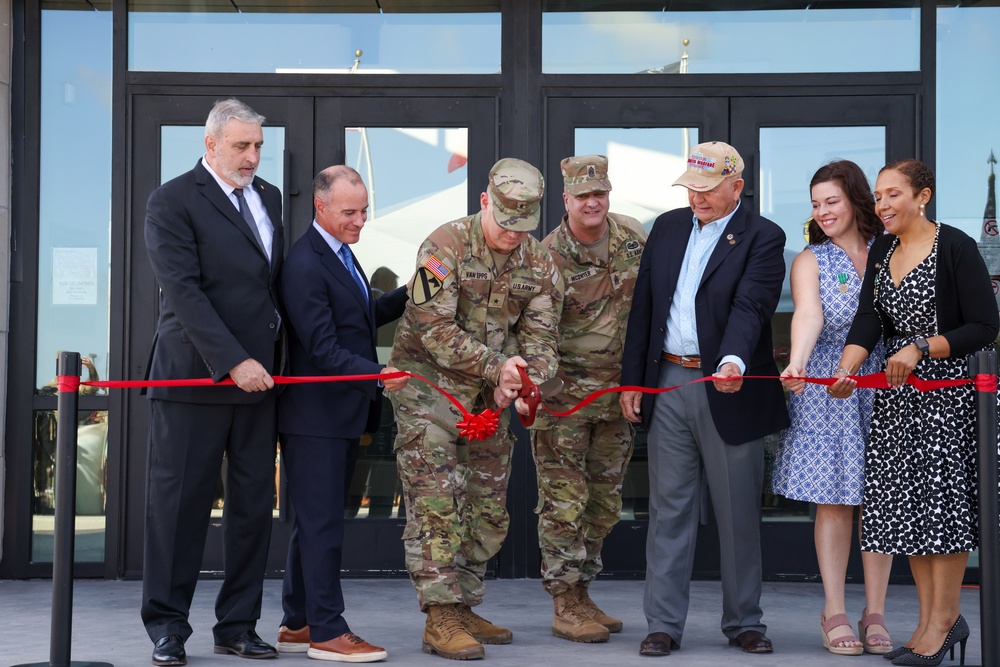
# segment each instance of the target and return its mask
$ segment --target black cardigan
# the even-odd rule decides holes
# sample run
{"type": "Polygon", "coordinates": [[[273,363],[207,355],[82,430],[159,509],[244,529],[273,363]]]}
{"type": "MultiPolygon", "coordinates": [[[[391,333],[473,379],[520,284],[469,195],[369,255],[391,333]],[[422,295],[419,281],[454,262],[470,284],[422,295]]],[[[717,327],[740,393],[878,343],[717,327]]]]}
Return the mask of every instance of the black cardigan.
{"type": "MultiPolygon", "coordinates": [[[[938,240],[938,253],[935,297],[939,335],[943,335],[950,344],[950,357],[962,357],[977,351],[994,342],[1000,329],[1000,316],[985,263],[974,240],[957,228],[941,224],[938,240]]],[[[870,353],[881,336],[887,339],[896,333],[891,321],[874,299],[876,278],[880,270],[889,271],[885,258],[895,239],[895,235],[885,234],[873,242],[869,255],[858,308],[845,344],[861,345],[870,353]]]]}

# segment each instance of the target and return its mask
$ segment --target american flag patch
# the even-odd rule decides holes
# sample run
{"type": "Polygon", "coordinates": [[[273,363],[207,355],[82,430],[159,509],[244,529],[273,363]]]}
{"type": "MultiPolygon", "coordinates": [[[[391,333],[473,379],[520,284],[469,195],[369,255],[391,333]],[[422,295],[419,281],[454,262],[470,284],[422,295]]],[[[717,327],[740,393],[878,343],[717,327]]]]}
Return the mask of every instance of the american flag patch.
{"type": "Polygon", "coordinates": [[[443,281],[450,272],[433,254],[424,264],[424,265],[434,276],[443,281]]]}

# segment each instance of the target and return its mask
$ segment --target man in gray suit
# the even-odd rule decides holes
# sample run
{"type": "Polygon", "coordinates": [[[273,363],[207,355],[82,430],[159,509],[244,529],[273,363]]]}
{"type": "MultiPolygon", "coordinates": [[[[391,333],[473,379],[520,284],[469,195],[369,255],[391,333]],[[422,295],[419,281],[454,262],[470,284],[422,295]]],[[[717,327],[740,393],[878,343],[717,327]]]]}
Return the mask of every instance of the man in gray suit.
{"type": "Polygon", "coordinates": [[[674,184],[688,188],[690,207],[664,213],[654,223],[640,264],[624,349],[622,384],[655,387],[675,386],[712,376],[713,380],[659,395],[623,392],[620,401],[626,420],[643,423],[649,430],[650,519],[647,540],[647,569],[644,608],[650,632],[640,645],[641,655],[663,656],[680,647],[689,603],[689,590],[698,524],[702,478],[707,479],[719,532],[723,601],[722,630],[732,644],[751,654],[772,652],[761,610],[760,508],[763,480],[763,437],[789,425],[783,394],[777,381],[760,382],[741,392],[744,375],[777,375],[769,323],[778,303],[784,272],[784,232],[774,223],[758,215],[741,203],[743,161],[734,148],[718,141],[696,145],[689,157],[686,171],[674,184]]]}

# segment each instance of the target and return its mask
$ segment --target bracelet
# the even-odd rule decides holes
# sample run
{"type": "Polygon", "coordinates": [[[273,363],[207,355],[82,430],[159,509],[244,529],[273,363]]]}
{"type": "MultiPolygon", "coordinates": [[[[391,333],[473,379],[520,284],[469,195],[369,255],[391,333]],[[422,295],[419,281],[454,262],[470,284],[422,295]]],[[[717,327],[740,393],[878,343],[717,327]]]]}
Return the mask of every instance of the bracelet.
{"type": "Polygon", "coordinates": [[[839,373],[843,372],[848,375],[851,375],[850,371],[846,368],[842,367],[838,367],[834,374],[835,375],[839,373]]]}

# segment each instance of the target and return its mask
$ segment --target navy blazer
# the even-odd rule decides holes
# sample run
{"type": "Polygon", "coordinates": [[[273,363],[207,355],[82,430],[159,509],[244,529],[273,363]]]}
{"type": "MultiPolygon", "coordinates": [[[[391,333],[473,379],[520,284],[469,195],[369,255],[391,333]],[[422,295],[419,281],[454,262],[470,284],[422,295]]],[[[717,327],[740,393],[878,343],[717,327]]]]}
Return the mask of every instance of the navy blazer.
{"type": "MultiPolygon", "coordinates": [[[[216,381],[224,379],[232,368],[250,357],[258,361],[270,372],[277,372],[276,345],[280,332],[279,301],[275,285],[284,247],[280,192],[276,187],[256,177],[250,187],[259,193],[274,229],[270,264],[237,207],[199,160],[193,169],[156,188],[148,199],[144,235],[151,266],[160,290],[158,321],[147,368],[148,379],[211,378],[216,381]]],[[[245,392],[237,387],[172,387],[148,389],[150,398],[202,403],[253,403],[261,400],[266,392],[245,392]]]]}
{"type": "MultiPolygon", "coordinates": [[[[406,287],[400,287],[376,299],[370,289],[367,302],[344,264],[316,228],[311,224],[307,231],[293,246],[288,255],[279,283],[287,318],[290,370],[296,376],[378,374],[382,368],[376,357],[377,327],[401,317],[406,301],[406,287]]],[[[376,381],[290,384],[278,398],[279,433],[352,439],[377,429],[381,411],[381,392],[376,381]]],[[[356,268],[367,286],[367,279],[355,257],[356,268]]]]}
{"type": "MultiPolygon", "coordinates": [[[[744,202],[732,217],[709,258],[694,301],[703,375],[712,375],[723,356],[736,354],[747,366],[744,375],[779,375],[773,356],[771,318],[778,304],[785,268],[783,253],[786,234],[774,223],[754,213],[744,202]]],[[[663,213],[653,224],[640,265],[628,326],[623,362],[622,384],[657,388],[666,323],[693,224],[690,207],[663,213]]],[[[789,426],[782,388],[778,380],[746,380],[740,392],[721,394],[710,383],[705,386],[713,420],[722,439],[729,444],[742,444],[789,426]]],[[[649,426],[655,396],[644,393],[641,412],[644,426],[649,426]]]]}

